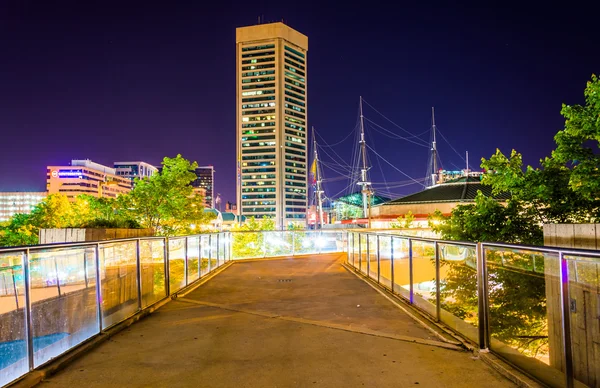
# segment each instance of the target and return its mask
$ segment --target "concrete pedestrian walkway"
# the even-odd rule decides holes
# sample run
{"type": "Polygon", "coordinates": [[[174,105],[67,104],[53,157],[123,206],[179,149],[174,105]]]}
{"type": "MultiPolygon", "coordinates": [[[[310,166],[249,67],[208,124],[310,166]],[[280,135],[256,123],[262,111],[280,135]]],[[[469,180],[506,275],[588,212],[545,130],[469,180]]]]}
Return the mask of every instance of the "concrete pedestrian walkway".
{"type": "Polygon", "coordinates": [[[420,324],[367,284],[341,266],[342,258],[338,255],[324,255],[315,257],[238,262],[192,292],[169,303],[148,317],[116,335],[57,374],[43,381],[42,385],[52,387],[378,387],[468,387],[472,386],[507,387],[515,386],[468,352],[444,341],[420,324]]]}

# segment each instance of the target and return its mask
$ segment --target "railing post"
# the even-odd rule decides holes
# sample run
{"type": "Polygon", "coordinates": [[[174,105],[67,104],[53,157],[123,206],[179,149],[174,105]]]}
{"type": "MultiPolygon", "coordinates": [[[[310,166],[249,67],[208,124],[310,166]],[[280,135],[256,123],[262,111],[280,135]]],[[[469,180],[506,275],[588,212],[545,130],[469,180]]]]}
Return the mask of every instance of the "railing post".
{"type": "Polygon", "coordinates": [[[202,276],[202,236],[199,235],[198,238],[198,278],[199,280],[202,276]]]}
{"type": "Polygon", "coordinates": [[[85,287],[87,290],[88,286],[88,281],[87,266],[87,262],[88,250],[89,249],[85,248],[84,255],[83,268],[84,266],[84,275],[85,287]]]}
{"type": "Polygon", "coordinates": [[[60,283],[59,274],[56,256],[54,256],[55,271],[57,283],[58,296],[61,296],[61,292],[60,283]]]}
{"type": "Polygon", "coordinates": [[[359,268],[358,266],[359,273],[362,269],[362,240],[360,232],[358,235],[359,239],[359,245],[358,243],[359,253],[359,268]]]}
{"type": "Polygon", "coordinates": [[[28,365],[30,370],[34,370],[34,365],[33,322],[31,308],[32,304],[30,290],[30,275],[29,260],[30,252],[28,248],[23,254],[22,258],[22,262],[24,281],[24,288],[25,304],[24,308],[25,312],[25,328],[27,339],[28,365]]]}
{"type": "Polygon", "coordinates": [[[138,304],[138,310],[142,310],[142,278],[141,255],[140,253],[141,247],[140,248],[141,243],[141,239],[138,238],[136,241],[136,256],[137,278],[137,282],[138,304]]]}
{"type": "Polygon", "coordinates": [[[220,233],[218,233],[216,237],[217,239],[217,244],[216,242],[217,248],[216,256],[217,258],[217,267],[221,266],[220,265],[219,263],[220,253],[220,233]]]}
{"type": "Polygon", "coordinates": [[[440,283],[440,265],[439,246],[437,241],[435,241],[434,244],[435,255],[436,277],[436,318],[439,323],[441,320],[441,306],[440,283]]]}
{"type": "Polygon", "coordinates": [[[370,277],[370,243],[369,245],[370,237],[368,233],[366,236],[366,248],[367,270],[367,277],[370,277]]]}
{"type": "Polygon", "coordinates": [[[228,232],[229,236],[229,261],[233,260],[232,259],[233,253],[232,255],[233,249],[233,237],[232,232],[228,232]]]}
{"type": "Polygon", "coordinates": [[[100,245],[98,242],[95,246],[95,254],[96,290],[97,315],[99,333],[101,333],[103,328],[102,321],[102,290],[101,277],[100,254],[100,245]]]}
{"type": "Polygon", "coordinates": [[[561,282],[560,295],[562,303],[561,315],[562,325],[563,351],[563,357],[565,365],[566,388],[574,388],[574,382],[573,357],[572,350],[571,327],[570,317],[571,313],[570,306],[570,301],[569,278],[568,261],[564,256],[562,251],[559,251],[560,271],[560,280],[561,282]]]}
{"type": "Polygon", "coordinates": [[[394,237],[392,236],[390,236],[391,252],[391,289],[393,294],[394,292],[394,284],[395,280],[394,275],[394,237]]]}
{"type": "Polygon", "coordinates": [[[376,255],[377,259],[377,282],[380,283],[380,242],[379,235],[376,235],[376,247],[377,251],[376,255]]]}
{"type": "Polygon", "coordinates": [[[409,238],[408,241],[409,264],[409,300],[412,305],[414,302],[414,295],[413,274],[413,256],[412,239],[409,238]]]}
{"type": "Polygon", "coordinates": [[[188,277],[189,269],[188,264],[189,266],[188,259],[189,252],[188,249],[188,237],[186,236],[184,240],[184,245],[185,243],[184,250],[184,272],[185,284],[188,285],[188,277]]]}
{"type": "Polygon", "coordinates": [[[208,252],[208,272],[210,273],[212,270],[212,234],[209,234],[208,237],[208,243],[209,247],[208,252]]]}
{"type": "Polygon", "coordinates": [[[318,247],[318,254],[321,254],[322,252],[323,237],[322,230],[319,231],[317,242],[318,240],[319,242],[317,249],[318,247]]]}
{"type": "MultiPolygon", "coordinates": [[[[347,262],[350,263],[350,251],[349,246],[348,244],[348,249],[346,250],[347,254],[347,262]]],[[[349,237],[349,233],[347,231],[347,237],[346,241],[348,241],[349,237]]]]}
{"type": "Polygon", "coordinates": [[[267,253],[266,246],[266,231],[262,231],[261,234],[262,232],[263,246],[263,258],[267,257],[266,256],[266,251],[267,253]]]}
{"type": "Polygon", "coordinates": [[[165,288],[167,296],[171,295],[170,288],[170,273],[169,252],[169,241],[168,237],[165,237],[163,241],[164,241],[164,248],[165,270],[165,288]]]}
{"type": "Polygon", "coordinates": [[[292,256],[295,256],[295,232],[293,229],[291,232],[292,239],[291,237],[292,245],[292,256]]]}
{"type": "Polygon", "coordinates": [[[479,341],[480,349],[488,349],[489,343],[488,343],[487,312],[488,301],[487,298],[487,276],[486,263],[483,244],[479,242],[476,247],[477,261],[477,275],[478,297],[478,319],[479,341]]]}

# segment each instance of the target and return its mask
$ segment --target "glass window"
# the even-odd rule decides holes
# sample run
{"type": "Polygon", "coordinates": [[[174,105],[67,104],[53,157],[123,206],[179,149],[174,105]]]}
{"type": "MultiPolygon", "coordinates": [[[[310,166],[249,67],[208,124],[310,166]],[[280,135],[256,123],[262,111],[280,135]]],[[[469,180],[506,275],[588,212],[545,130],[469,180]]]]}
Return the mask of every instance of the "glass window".
{"type": "Polygon", "coordinates": [[[286,46],[284,46],[286,50],[302,58],[305,58],[305,54],[290,47],[286,46]]]}
{"type": "Polygon", "coordinates": [[[271,49],[275,47],[275,45],[273,44],[266,44],[268,45],[263,45],[253,46],[243,47],[242,50],[243,52],[259,50],[267,49],[271,49]]]}

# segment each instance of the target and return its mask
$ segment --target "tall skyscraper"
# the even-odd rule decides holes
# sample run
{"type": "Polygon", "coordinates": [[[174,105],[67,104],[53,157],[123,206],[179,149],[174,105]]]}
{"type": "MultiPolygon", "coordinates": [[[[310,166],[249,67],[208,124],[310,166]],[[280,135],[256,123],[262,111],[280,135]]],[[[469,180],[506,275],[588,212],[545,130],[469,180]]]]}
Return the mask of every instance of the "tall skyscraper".
{"type": "Polygon", "coordinates": [[[194,172],[196,174],[197,178],[191,183],[193,187],[205,189],[205,204],[207,208],[215,208],[214,185],[214,167],[210,165],[208,166],[201,166],[195,169],[194,172]]]}
{"type": "Polygon", "coordinates": [[[284,229],[290,222],[306,226],[307,194],[307,113],[306,76],[308,41],[307,37],[282,23],[278,22],[238,28],[236,32],[236,47],[237,90],[236,97],[237,119],[237,203],[241,215],[260,218],[264,216],[274,218],[277,226],[284,229]]]}

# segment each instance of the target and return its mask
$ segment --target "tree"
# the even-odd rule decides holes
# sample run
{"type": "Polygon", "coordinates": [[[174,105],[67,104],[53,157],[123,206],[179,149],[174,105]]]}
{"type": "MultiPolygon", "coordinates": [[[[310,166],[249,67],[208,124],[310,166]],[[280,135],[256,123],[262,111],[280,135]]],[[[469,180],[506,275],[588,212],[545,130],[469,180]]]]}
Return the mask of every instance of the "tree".
{"type": "Polygon", "coordinates": [[[121,198],[122,205],[127,211],[130,217],[136,219],[142,227],[152,229],[156,234],[165,235],[173,235],[189,233],[191,225],[206,224],[212,216],[204,213],[203,198],[194,192],[190,183],[197,177],[192,171],[198,167],[197,162],[191,163],[180,155],[174,158],[164,157],[162,171],[145,179],[136,179],[135,186],[131,192],[121,198]]]}
{"type": "Polygon", "coordinates": [[[38,237],[38,229],[30,223],[30,215],[24,214],[15,214],[9,221],[0,226],[0,246],[16,246],[37,244],[39,240],[38,237]]]}
{"type": "Polygon", "coordinates": [[[483,178],[482,183],[491,185],[493,194],[498,195],[504,192],[510,193],[509,203],[518,203],[523,209],[540,228],[543,223],[552,223],[589,222],[600,216],[600,200],[587,198],[581,192],[573,190],[569,184],[573,171],[554,158],[547,158],[540,160],[540,168],[529,167],[523,169],[522,155],[513,149],[509,159],[499,150],[487,160],[483,158],[481,166],[488,171],[483,178]]]}
{"type": "Polygon", "coordinates": [[[554,136],[557,147],[552,153],[552,157],[572,168],[572,173],[568,182],[572,190],[589,199],[600,199],[600,153],[598,152],[600,144],[600,79],[593,74],[591,79],[588,83],[584,92],[585,105],[569,105],[563,104],[561,113],[565,119],[565,127],[554,136]]]}
{"type": "Polygon", "coordinates": [[[51,194],[45,198],[32,210],[31,217],[28,219],[32,225],[38,228],[65,228],[76,224],[77,215],[74,211],[67,197],[62,194],[51,194]]]}
{"type": "Polygon", "coordinates": [[[233,233],[233,243],[232,247],[237,257],[261,257],[265,255],[265,244],[264,233],[260,233],[263,231],[275,231],[275,223],[273,219],[265,217],[259,220],[254,217],[250,217],[241,225],[232,228],[232,232],[245,232],[243,233],[233,233]]]}
{"type": "Polygon", "coordinates": [[[391,226],[392,228],[396,229],[396,228],[400,229],[405,228],[412,228],[415,217],[411,211],[407,211],[409,212],[403,216],[399,216],[397,219],[397,222],[392,223],[391,226]]]}

